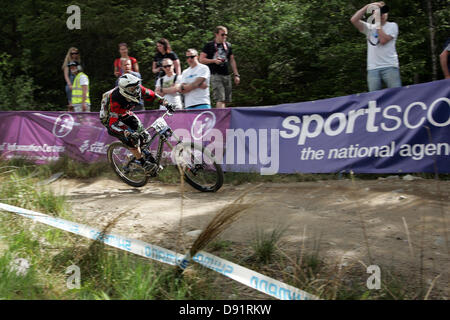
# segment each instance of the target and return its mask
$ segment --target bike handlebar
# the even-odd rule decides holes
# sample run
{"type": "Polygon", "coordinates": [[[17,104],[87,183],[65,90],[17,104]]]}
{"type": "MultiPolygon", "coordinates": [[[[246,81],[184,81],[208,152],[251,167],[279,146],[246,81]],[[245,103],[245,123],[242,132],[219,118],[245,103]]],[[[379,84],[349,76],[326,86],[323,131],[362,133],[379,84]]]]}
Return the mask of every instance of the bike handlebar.
{"type": "Polygon", "coordinates": [[[173,111],[167,110],[166,111],[161,117],[163,118],[167,116],[172,116],[173,115],[173,111]]]}
{"type": "MultiPolygon", "coordinates": [[[[167,105],[165,107],[168,109],[166,110],[171,110],[171,112],[172,114],[175,110],[175,106],[171,104],[161,96],[155,92],[155,97],[159,99],[159,101],[166,101],[167,103],[167,105]]],[[[161,104],[161,105],[165,106],[162,104],[161,104]]]]}
{"type": "Polygon", "coordinates": [[[175,111],[175,106],[170,104],[166,105],[168,106],[165,106],[167,110],[166,111],[162,116],[163,118],[168,115],[168,116],[172,116],[175,111]]]}

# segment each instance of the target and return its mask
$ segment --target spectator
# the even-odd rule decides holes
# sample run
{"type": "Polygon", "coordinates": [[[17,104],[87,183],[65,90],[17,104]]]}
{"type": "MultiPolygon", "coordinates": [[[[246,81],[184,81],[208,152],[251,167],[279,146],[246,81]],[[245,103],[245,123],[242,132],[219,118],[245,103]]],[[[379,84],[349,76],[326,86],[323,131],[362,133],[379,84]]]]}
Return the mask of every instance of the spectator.
{"type": "MultiPolygon", "coordinates": [[[[120,58],[121,62],[121,69],[123,70],[123,74],[127,74],[128,73],[133,75],[142,80],[141,73],[132,71],[132,63],[130,59],[124,58],[120,58]]],[[[140,111],[145,110],[144,104],[144,100],[142,99],[141,98],[139,104],[135,106],[133,110],[136,111],[140,111]]],[[[116,88],[119,84],[119,78],[117,78],[115,84],[116,88]]]]}
{"type": "Polygon", "coordinates": [[[193,49],[188,49],[186,53],[186,57],[189,67],[183,71],[181,84],[179,88],[180,93],[184,94],[185,109],[211,109],[209,89],[210,75],[210,70],[206,65],[199,63],[197,50],[193,49]]]}
{"type": "Polygon", "coordinates": [[[234,75],[234,83],[239,86],[240,80],[240,76],[237,69],[237,65],[232,51],[232,47],[230,43],[226,41],[228,34],[227,28],[222,26],[217,26],[215,30],[215,39],[205,44],[202,53],[201,51],[199,62],[208,65],[211,73],[211,84],[213,92],[213,98],[216,102],[216,108],[226,108],[226,103],[230,103],[232,98],[232,85],[231,76],[229,72],[229,66],[230,64],[234,75]]]}
{"type": "Polygon", "coordinates": [[[396,50],[396,40],[398,36],[398,26],[396,23],[387,21],[389,8],[384,2],[374,2],[363,7],[354,14],[351,19],[352,24],[361,32],[367,35],[367,79],[369,91],[374,91],[382,89],[382,80],[388,88],[401,87],[401,79],[399,69],[399,62],[396,50]],[[381,23],[370,24],[361,20],[364,14],[366,13],[369,6],[375,6],[380,9],[374,12],[375,22],[379,21],[381,23]]]}
{"type": "Polygon", "coordinates": [[[173,61],[175,73],[178,75],[181,75],[181,67],[179,59],[176,53],[172,51],[170,44],[168,40],[164,38],[158,40],[156,46],[156,52],[152,66],[152,71],[155,75],[156,81],[157,82],[159,78],[163,77],[166,74],[162,67],[162,60],[169,57],[173,61]]]}
{"type": "Polygon", "coordinates": [[[72,97],[71,99],[72,87],[73,81],[75,77],[76,76],[72,74],[69,69],[68,63],[75,61],[77,61],[80,65],[81,63],[81,58],[80,53],[78,49],[74,47],[70,47],[67,53],[62,66],[62,69],[64,73],[64,76],[66,83],[65,89],[68,102],[68,110],[72,109],[71,103],[72,97]]]}
{"type": "MultiPolygon", "coordinates": [[[[132,67],[132,63],[131,59],[124,58],[120,58],[120,64],[122,71],[123,69],[123,74],[129,73],[137,77],[142,80],[141,74],[138,72],[133,71],[132,67]]],[[[115,85],[118,86],[118,83],[119,79],[116,79],[115,85]]]]}
{"type": "Polygon", "coordinates": [[[128,56],[128,47],[126,43],[121,43],[117,46],[119,46],[119,52],[121,56],[122,57],[120,58],[115,59],[114,64],[114,74],[116,77],[120,77],[124,72],[121,65],[121,58],[130,59],[132,63],[132,71],[137,72],[139,72],[139,68],[138,63],[136,58],[128,56]]]}
{"type": "MultiPolygon", "coordinates": [[[[162,62],[162,67],[165,71],[165,75],[158,80],[156,84],[156,93],[163,97],[167,100],[169,104],[174,105],[178,109],[182,109],[182,102],[180,93],[178,93],[181,82],[181,77],[174,73],[174,65],[173,61],[169,58],[165,58],[162,62]]],[[[166,108],[161,105],[159,109],[165,110],[166,108]]]]}
{"type": "Polygon", "coordinates": [[[440,62],[443,74],[444,74],[445,79],[450,79],[450,52],[449,54],[450,48],[450,38],[448,38],[444,46],[444,48],[441,54],[440,55],[440,62]]]}
{"type": "Polygon", "coordinates": [[[82,72],[82,67],[77,61],[73,61],[68,64],[71,74],[72,72],[75,76],[72,87],[72,98],[71,103],[73,110],[69,111],[82,112],[90,112],[89,82],[88,75],[82,72]]]}

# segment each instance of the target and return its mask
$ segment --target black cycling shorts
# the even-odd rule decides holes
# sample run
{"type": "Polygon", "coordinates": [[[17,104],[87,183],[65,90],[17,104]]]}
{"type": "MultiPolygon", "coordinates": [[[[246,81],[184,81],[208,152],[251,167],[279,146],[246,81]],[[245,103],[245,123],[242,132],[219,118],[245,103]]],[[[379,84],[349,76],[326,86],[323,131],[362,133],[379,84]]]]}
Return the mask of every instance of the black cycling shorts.
{"type": "MultiPolygon", "coordinates": [[[[139,119],[136,115],[127,115],[125,116],[120,118],[120,121],[127,125],[131,130],[136,131],[141,125],[141,123],[139,119]]],[[[107,127],[107,130],[109,134],[117,138],[123,143],[129,147],[134,148],[138,147],[131,141],[131,140],[126,137],[125,136],[123,131],[121,132],[117,132],[113,130],[109,127],[107,127]]]]}

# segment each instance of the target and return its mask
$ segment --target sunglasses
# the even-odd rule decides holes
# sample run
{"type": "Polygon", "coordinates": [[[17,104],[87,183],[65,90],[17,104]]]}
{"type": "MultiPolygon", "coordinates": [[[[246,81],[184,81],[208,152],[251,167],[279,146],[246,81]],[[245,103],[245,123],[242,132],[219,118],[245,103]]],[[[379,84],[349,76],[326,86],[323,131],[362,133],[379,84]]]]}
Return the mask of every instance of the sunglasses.
{"type": "Polygon", "coordinates": [[[161,67],[166,68],[173,66],[171,65],[166,65],[161,67]]]}
{"type": "Polygon", "coordinates": [[[71,52],[71,55],[75,55],[80,53],[79,52],[71,52]]]}
{"type": "Polygon", "coordinates": [[[192,55],[194,56],[186,56],[187,59],[191,58],[191,59],[196,57],[196,55],[192,55]]]}
{"type": "Polygon", "coordinates": [[[228,36],[228,34],[224,33],[219,35],[223,37],[224,36],[228,36]]]}

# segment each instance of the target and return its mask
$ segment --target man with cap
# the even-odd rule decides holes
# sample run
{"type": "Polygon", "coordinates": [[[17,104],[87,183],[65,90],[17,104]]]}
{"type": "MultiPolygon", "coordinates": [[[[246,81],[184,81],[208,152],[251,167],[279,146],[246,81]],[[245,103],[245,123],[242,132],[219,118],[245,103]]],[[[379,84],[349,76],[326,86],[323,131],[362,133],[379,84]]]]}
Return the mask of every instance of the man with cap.
{"type": "Polygon", "coordinates": [[[396,49],[396,40],[398,36],[398,25],[394,22],[387,22],[388,17],[389,7],[383,2],[375,2],[365,6],[356,12],[351,18],[351,22],[360,32],[365,34],[367,38],[367,79],[369,91],[374,91],[382,89],[382,82],[384,82],[388,88],[401,87],[401,81],[398,56],[396,49]],[[361,20],[365,13],[369,13],[373,11],[373,15],[368,21],[372,18],[374,23],[369,23],[361,20]]]}
{"type": "Polygon", "coordinates": [[[72,98],[71,104],[73,110],[68,111],[83,112],[89,112],[90,110],[89,84],[89,79],[87,75],[82,72],[82,68],[80,64],[76,61],[72,61],[67,64],[71,73],[75,75],[75,77],[72,86],[72,98]]]}

